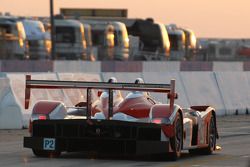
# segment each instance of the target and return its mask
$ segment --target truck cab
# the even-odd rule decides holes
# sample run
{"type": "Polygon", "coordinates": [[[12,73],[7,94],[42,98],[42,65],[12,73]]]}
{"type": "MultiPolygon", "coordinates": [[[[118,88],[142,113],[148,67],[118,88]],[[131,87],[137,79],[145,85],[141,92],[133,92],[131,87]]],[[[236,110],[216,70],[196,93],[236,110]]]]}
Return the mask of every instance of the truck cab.
{"type": "Polygon", "coordinates": [[[56,41],[55,39],[56,47],[56,58],[59,59],[80,60],[85,60],[86,58],[86,42],[84,34],[84,28],[83,24],[78,21],[75,20],[57,19],[55,21],[55,27],[56,41]]]}
{"type": "Polygon", "coordinates": [[[0,47],[1,59],[27,59],[28,57],[28,45],[26,41],[26,35],[23,24],[17,18],[10,16],[0,16],[0,47]]]}
{"type": "Polygon", "coordinates": [[[43,23],[37,20],[31,20],[25,19],[21,21],[23,23],[26,34],[27,39],[29,46],[29,55],[30,59],[48,59],[50,55],[50,48],[51,50],[50,43],[51,43],[50,39],[46,38],[45,29],[43,23]]]}
{"type": "Polygon", "coordinates": [[[102,22],[90,20],[82,20],[80,21],[84,24],[88,24],[91,26],[91,30],[93,49],[93,53],[97,60],[113,60],[114,58],[114,50],[115,40],[114,42],[115,34],[114,27],[110,24],[102,22]]]}
{"type": "MultiPolygon", "coordinates": [[[[170,49],[170,44],[168,35],[167,31],[165,27],[162,23],[156,23],[151,19],[141,20],[143,19],[131,19],[129,20],[125,20],[123,21],[128,23],[126,25],[130,36],[137,37],[139,42],[139,48],[134,47],[133,54],[133,59],[138,60],[164,60],[169,59],[170,49]]],[[[133,43],[133,41],[130,42],[133,43]]]]}
{"type": "Polygon", "coordinates": [[[176,25],[170,24],[171,25],[166,25],[170,42],[170,60],[185,60],[185,34],[183,30],[179,29],[178,28],[176,25]]]}

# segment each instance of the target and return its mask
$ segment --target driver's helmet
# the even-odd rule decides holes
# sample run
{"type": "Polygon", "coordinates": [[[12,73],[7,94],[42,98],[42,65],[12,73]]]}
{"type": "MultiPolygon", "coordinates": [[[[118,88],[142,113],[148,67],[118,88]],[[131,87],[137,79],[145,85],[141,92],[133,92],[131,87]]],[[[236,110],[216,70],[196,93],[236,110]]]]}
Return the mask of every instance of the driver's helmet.
{"type": "Polygon", "coordinates": [[[135,83],[136,84],[144,83],[144,80],[141,78],[136,78],[135,83]]]}
{"type": "MultiPolygon", "coordinates": [[[[110,79],[109,77],[108,83],[117,83],[117,79],[115,77],[111,77],[110,79]]],[[[121,96],[121,94],[119,90],[114,90],[114,95],[121,96]]]]}
{"type": "MultiPolygon", "coordinates": [[[[143,79],[141,78],[136,78],[135,83],[136,84],[141,84],[145,83],[143,79]]],[[[147,92],[143,92],[135,91],[135,93],[141,93],[145,95],[149,95],[149,93],[147,92]]]]}
{"type": "Polygon", "coordinates": [[[115,77],[111,77],[108,81],[108,83],[117,83],[117,79],[115,77]]]}

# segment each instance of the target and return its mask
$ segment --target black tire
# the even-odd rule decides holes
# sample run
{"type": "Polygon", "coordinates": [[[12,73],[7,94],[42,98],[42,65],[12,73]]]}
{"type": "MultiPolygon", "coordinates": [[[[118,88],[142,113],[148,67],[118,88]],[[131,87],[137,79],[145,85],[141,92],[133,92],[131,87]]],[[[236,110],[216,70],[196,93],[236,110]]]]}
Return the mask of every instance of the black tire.
{"type": "Polygon", "coordinates": [[[170,160],[175,161],[179,158],[180,158],[181,154],[181,152],[183,141],[183,127],[181,117],[179,112],[177,112],[174,123],[174,137],[170,138],[170,143],[173,150],[173,152],[169,154],[169,156],[170,160]]]}
{"type": "Polygon", "coordinates": [[[207,148],[202,149],[202,153],[208,155],[212,154],[215,149],[216,145],[216,125],[214,116],[212,116],[210,120],[209,128],[208,133],[208,143],[209,141],[208,145],[209,144],[207,148]]]}
{"type": "Polygon", "coordinates": [[[193,149],[189,150],[189,153],[193,154],[208,155],[212,154],[215,149],[216,145],[216,128],[215,119],[213,115],[210,120],[208,132],[208,145],[209,143],[208,147],[204,148],[197,149],[193,149]]]}
{"type": "Polygon", "coordinates": [[[52,151],[40,150],[32,149],[34,155],[36,155],[38,157],[43,157],[56,158],[60,156],[61,154],[61,152],[59,151],[52,151]]]}

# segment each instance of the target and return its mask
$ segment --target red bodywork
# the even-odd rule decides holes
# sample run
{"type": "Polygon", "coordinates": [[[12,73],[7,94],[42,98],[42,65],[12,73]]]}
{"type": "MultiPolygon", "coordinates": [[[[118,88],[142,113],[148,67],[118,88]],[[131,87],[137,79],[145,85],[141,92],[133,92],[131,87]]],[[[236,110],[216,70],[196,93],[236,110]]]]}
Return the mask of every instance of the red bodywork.
{"type": "Polygon", "coordinates": [[[51,113],[60,103],[61,102],[47,101],[38,101],[40,102],[36,104],[33,109],[33,114],[42,114],[47,115],[51,113]]]}
{"type": "Polygon", "coordinates": [[[119,112],[137,118],[142,118],[149,117],[149,114],[151,107],[156,103],[152,101],[154,100],[149,100],[147,97],[143,96],[141,96],[141,97],[125,99],[119,105],[116,111],[114,112],[117,113],[119,112]]]}
{"type": "MultiPolygon", "coordinates": [[[[127,98],[123,99],[123,98],[114,99],[113,112],[113,114],[119,113],[123,113],[127,115],[131,116],[138,119],[140,118],[144,118],[149,117],[149,113],[151,108],[156,102],[149,97],[143,96],[142,94],[142,96],[134,98],[127,98]]],[[[103,113],[107,119],[108,115],[108,105],[109,101],[107,97],[105,98],[99,98],[97,102],[96,101],[92,107],[92,116],[99,112],[103,112],[103,113]]]]}

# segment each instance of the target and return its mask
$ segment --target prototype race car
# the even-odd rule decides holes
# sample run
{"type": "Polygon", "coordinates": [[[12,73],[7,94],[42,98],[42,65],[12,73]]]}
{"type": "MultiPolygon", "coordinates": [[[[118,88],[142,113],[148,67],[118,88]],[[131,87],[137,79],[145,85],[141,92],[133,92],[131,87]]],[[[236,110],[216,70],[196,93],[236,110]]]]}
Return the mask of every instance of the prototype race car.
{"type": "Polygon", "coordinates": [[[187,150],[191,153],[211,154],[215,149],[218,136],[215,109],[209,106],[192,106],[187,109],[183,109],[178,105],[173,102],[178,96],[175,90],[175,80],[171,80],[170,84],[145,84],[142,79],[136,79],[136,83],[118,83],[116,79],[110,80],[110,82],[91,82],[69,81],[31,80],[31,76],[26,76],[25,107],[28,109],[31,89],[87,89],[87,101],[78,103],[75,107],[66,108],[63,102],[51,101],[38,101],[33,108],[30,123],[30,137],[24,137],[24,147],[31,148],[36,156],[51,157],[59,156],[63,152],[94,152],[99,154],[122,155],[165,155],[173,160],[179,159],[182,150],[187,150]],[[166,100],[170,103],[162,104],[154,100],[148,92],[166,93],[166,100]],[[104,90],[98,93],[99,99],[92,103],[91,92],[92,89],[104,90]],[[123,98],[120,91],[131,91],[123,98]]]}

